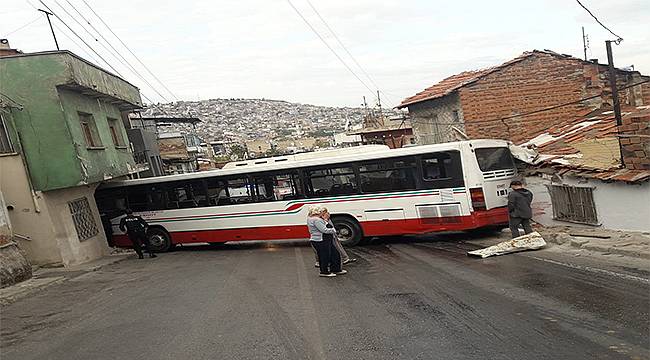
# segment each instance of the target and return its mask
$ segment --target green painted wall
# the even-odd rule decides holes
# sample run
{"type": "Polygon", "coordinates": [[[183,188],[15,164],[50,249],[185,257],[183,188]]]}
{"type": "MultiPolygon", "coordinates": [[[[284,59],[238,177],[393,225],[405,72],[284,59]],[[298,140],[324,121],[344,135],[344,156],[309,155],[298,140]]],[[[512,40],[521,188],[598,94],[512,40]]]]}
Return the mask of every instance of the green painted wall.
{"type": "MultiPolygon", "coordinates": [[[[110,178],[126,175],[135,165],[129,149],[115,148],[108,128],[107,117],[120,119],[120,111],[139,106],[141,101],[138,89],[125,81],[83,61],[70,53],[62,51],[12,57],[0,57],[0,92],[22,106],[22,110],[11,108],[12,122],[20,137],[23,153],[27,161],[35,190],[44,191],[94,183],[110,178]],[[79,121],[78,112],[93,114],[103,149],[88,149],[79,121]]],[[[126,132],[120,120],[120,129],[124,141],[128,144],[126,132]]]]}

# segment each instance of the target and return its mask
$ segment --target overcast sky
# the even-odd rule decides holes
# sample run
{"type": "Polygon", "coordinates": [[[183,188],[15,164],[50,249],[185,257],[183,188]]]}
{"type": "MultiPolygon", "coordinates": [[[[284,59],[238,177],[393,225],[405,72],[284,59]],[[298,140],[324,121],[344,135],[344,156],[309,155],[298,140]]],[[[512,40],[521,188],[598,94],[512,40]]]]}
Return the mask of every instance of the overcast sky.
{"type": "MultiPolygon", "coordinates": [[[[341,63],[307,26],[286,0],[193,1],[123,0],[102,1],[86,0],[126,44],[179,99],[188,100],[216,98],[263,98],[332,106],[359,106],[364,95],[370,99],[373,95],[341,63]]],[[[529,1],[515,0],[491,1],[309,0],[385,95],[385,104],[390,106],[448,76],[461,71],[496,65],[533,49],[547,49],[582,57],[581,25],[590,37],[588,56],[606,62],[604,40],[615,38],[596,23],[574,0],[529,1]]],[[[614,46],[615,64],[620,67],[632,65],[643,73],[650,74],[650,3],[646,0],[581,0],[605,24],[624,39],[621,45],[614,46]]],[[[0,38],[8,37],[12,46],[27,52],[55,49],[47,23],[28,2],[42,8],[38,0],[3,0],[0,9],[0,38]]],[[[58,3],[83,23],[68,1],[80,11],[160,93],[169,99],[173,99],[119,43],[92,13],[82,0],[42,0],[74,29],[129,81],[140,87],[145,96],[154,101],[163,101],[155,91],[121,64],[62,10],[58,3]]],[[[290,0],[294,5],[369,87],[374,90],[375,86],[352,61],[323,24],[306,0],[290,0]]],[[[81,44],[58,20],[53,20],[61,47],[106,67],[91,51],[75,44],[66,35],[81,44]]]]}

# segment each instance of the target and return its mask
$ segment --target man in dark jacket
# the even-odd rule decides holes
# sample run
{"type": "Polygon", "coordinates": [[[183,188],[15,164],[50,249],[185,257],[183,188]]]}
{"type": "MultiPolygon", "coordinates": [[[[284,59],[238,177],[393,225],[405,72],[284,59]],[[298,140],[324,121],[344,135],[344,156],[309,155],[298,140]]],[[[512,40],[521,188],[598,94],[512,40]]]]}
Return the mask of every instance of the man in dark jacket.
{"type": "Polygon", "coordinates": [[[121,219],[119,227],[122,231],[126,231],[128,236],[132,243],[134,249],[138,255],[139,259],[143,259],[143,253],[141,248],[141,244],[144,244],[145,248],[152,259],[157,256],[152,252],[148,237],[146,236],[146,232],[148,225],[144,219],[139,216],[135,216],[130,209],[126,209],[126,216],[121,219]]]}
{"type": "Polygon", "coordinates": [[[530,220],[532,217],[532,212],[531,203],[534,195],[528,190],[524,188],[521,181],[516,180],[511,182],[510,186],[512,190],[508,195],[509,226],[512,233],[512,238],[520,237],[519,227],[520,223],[522,225],[526,235],[532,232],[530,220]]]}

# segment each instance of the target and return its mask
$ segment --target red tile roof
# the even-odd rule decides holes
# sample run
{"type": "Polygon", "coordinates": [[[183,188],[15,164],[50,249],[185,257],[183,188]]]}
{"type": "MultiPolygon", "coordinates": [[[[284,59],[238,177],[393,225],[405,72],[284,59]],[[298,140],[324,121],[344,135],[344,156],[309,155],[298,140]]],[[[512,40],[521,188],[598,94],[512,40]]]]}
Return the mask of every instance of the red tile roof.
{"type": "Polygon", "coordinates": [[[523,60],[534,54],[540,52],[536,50],[532,52],[525,52],[521,55],[500,65],[483,69],[462,72],[451,76],[416,94],[403,100],[396,108],[403,108],[409,105],[424,101],[435,99],[445,96],[462,87],[476,81],[484,76],[510,65],[523,60]]]}
{"type": "MultiPolygon", "coordinates": [[[[591,64],[594,63],[565,54],[560,54],[550,50],[534,50],[529,52],[525,52],[515,58],[496,66],[478,70],[467,71],[448,77],[416,94],[403,100],[396,108],[403,108],[409,105],[446,96],[458,89],[474,82],[487,75],[500,70],[506,67],[521,61],[531,56],[541,54],[549,55],[560,58],[574,61],[578,61],[591,64]]],[[[630,72],[628,70],[616,69],[620,71],[630,72]]],[[[600,64],[602,67],[607,65],[600,64]]]]}
{"type": "Polygon", "coordinates": [[[445,96],[468,83],[476,80],[481,76],[487,73],[491,69],[481,69],[483,70],[467,71],[451,76],[428,88],[427,88],[413,96],[407,98],[402,101],[398,108],[402,108],[408,105],[445,96]]]}

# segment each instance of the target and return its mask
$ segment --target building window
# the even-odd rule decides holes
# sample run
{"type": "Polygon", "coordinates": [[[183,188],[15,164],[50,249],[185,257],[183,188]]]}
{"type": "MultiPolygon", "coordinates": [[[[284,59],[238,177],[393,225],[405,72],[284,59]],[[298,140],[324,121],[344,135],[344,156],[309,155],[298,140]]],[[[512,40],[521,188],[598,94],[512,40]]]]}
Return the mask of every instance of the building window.
{"type": "Polygon", "coordinates": [[[84,241],[97,235],[99,231],[88,200],[86,197],[84,197],[68,202],[68,205],[79,240],[84,241]]]}
{"type": "Polygon", "coordinates": [[[8,128],[2,115],[0,115],[0,154],[5,153],[13,153],[14,151],[9,135],[8,128]]]}
{"type": "Polygon", "coordinates": [[[91,114],[79,112],[78,114],[82,131],[86,142],[87,146],[92,148],[101,147],[102,145],[98,132],[94,118],[91,114]]]}
{"type": "Polygon", "coordinates": [[[598,224],[596,209],[593,197],[593,188],[589,187],[580,187],[560,185],[546,185],[551,196],[551,200],[553,209],[553,218],[557,220],[594,225],[598,224]]]}
{"type": "Polygon", "coordinates": [[[115,147],[126,147],[125,143],[120,126],[119,127],[120,124],[117,119],[111,118],[107,118],[108,123],[111,136],[113,143],[115,147]]]}

